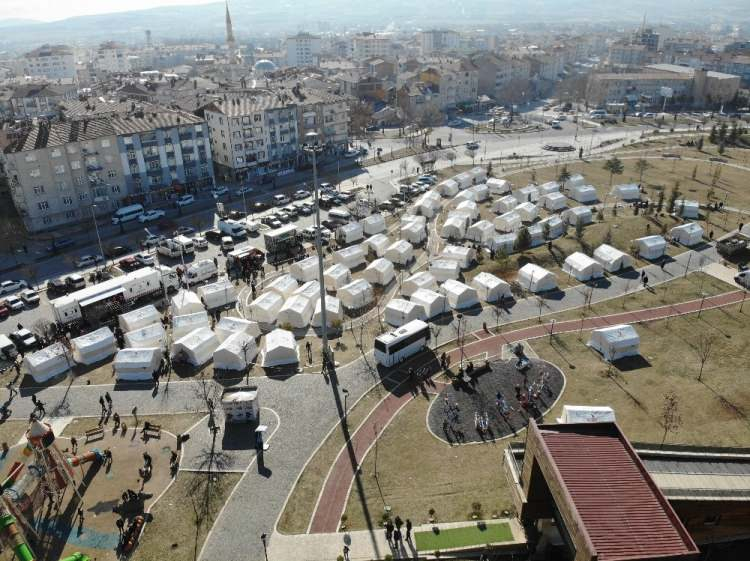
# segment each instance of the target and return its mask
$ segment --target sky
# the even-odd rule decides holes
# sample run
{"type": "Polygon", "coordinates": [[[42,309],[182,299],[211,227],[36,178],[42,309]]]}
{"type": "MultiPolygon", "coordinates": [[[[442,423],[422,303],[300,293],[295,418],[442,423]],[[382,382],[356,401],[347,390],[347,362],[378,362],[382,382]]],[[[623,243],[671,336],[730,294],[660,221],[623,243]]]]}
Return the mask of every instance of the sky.
{"type": "Polygon", "coordinates": [[[30,19],[44,21],[52,21],[80,15],[88,15],[153,8],[163,6],[208,4],[218,0],[0,0],[0,21],[6,19],[30,19]]]}

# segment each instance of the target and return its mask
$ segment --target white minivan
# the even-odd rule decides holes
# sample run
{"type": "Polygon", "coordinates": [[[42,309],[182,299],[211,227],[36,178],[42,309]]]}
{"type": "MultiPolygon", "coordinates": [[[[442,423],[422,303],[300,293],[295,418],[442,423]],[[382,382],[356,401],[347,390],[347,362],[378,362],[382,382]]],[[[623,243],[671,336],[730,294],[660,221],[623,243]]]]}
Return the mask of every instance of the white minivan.
{"type": "Polygon", "coordinates": [[[189,266],[186,271],[187,281],[190,283],[202,282],[218,275],[218,268],[212,259],[204,259],[202,260],[196,261],[189,266]]]}
{"type": "Polygon", "coordinates": [[[138,219],[144,212],[144,207],[140,204],[134,204],[120,208],[113,213],[112,224],[116,225],[138,219]]]}

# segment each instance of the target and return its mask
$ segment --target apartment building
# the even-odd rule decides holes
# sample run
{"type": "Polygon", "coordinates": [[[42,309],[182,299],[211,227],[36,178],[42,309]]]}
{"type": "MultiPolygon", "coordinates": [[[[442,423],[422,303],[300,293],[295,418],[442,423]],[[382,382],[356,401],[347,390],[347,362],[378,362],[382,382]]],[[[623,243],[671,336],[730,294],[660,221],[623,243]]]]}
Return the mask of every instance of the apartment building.
{"type": "Polygon", "coordinates": [[[460,34],[454,31],[448,30],[431,30],[419,32],[417,36],[420,52],[423,56],[438,52],[446,52],[455,51],[459,48],[461,40],[460,34]]]}
{"type": "Polygon", "coordinates": [[[351,56],[356,61],[362,61],[374,57],[387,57],[391,54],[392,44],[390,35],[371,33],[363,33],[352,36],[351,43],[351,56]]]}
{"type": "Polygon", "coordinates": [[[13,118],[18,119],[28,119],[53,116],[57,115],[60,105],[65,102],[77,99],[77,90],[76,86],[52,85],[45,83],[19,86],[14,88],[9,98],[10,107],[13,118]]]}
{"type": "Polygon", "coordinates": [[[105,76],[106,74],[127,73],[132,70],[130,60],[124,45],[118,43],[113,41],[109,41],[101,44],[96,51],[93,60],[93,65],[99,77],[105,76]]]}
{"type": "Polygon", "coordinates": [[[324,145],[326,152],[333,153],[345,151],[348,147],[349,131],[349,98],[320,91],[312,91],[308,89],[293,88],[292,91],[298,105],[297,109],[299,138],[300,143],[305,143],[305,135],[311,132],[317,133],[319,142],[324,145]]]}
{"type": "Polygon", "coordinates": [[[321,50],[321,38],[307,33],[301,33],[286,38],[286,62],[287,66],[296,67],[302,67],[317,66],[319,62],[319,58],[321,50]]]}
{"type": "Polygon", "coordinates": [[[639,67],[646,63],[648,59],[648,48],[646,45],[625,43],[614,43],[609,47],[608,61],[609,65],[618,66],[635,67],[639,67]]]}
{"type": "Polygon", "coordinates": [[[437,95],[437,102],[441,110],[450,108],[462,103],[472,103],[476,101],[478,93],[478,71],[467,63],[461,62],[455,68],[443,67],[430,67],[418,74],[418,80],[430,87],[431,91],[437,95]]]}
{"type": "Polygon", "coordinates": [[[75,80],[77,76],[76,64],[73,52],[70,48],[64,45],[44,45],[23,55],[22,62],[24,75],[36,78],[40,78],[48,80],[75,80]]]}
{"type": "Polygon", "coordinates": [[[490,53],[480,53],[472,56],[471,61],[478,73],[478,94],[490,96],[503,103],[517,101],[523,97],[523,93],[532,93],[529,82],[531,75],[531,63],[529,59],[515,56],[501,56],[490,53]]]}

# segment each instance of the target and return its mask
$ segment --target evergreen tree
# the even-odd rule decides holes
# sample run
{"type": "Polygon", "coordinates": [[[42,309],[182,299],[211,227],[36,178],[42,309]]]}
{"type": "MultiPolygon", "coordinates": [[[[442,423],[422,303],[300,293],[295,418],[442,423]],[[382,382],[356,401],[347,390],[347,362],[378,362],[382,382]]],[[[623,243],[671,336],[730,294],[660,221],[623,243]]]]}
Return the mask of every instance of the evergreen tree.
{"type": "Polygon", "coordinates": [[[514,248],[516,251],[523,252],[531,247],[531,237],[529,232],[527,228],[524,226],[519,229],[514,245],[514,248]]]}
{"type": "Polygon", "coordinates": [[[662,212],[664,203],[664,194],[663,189],[659,191],[659,193],[657,203],[657,212],[660,213],[662,212]]]}
{"type": "Polygon", "coordinates": [[[603,169],[610,173],[610,178],[609,183],[611,188],[614,175],[620,175],[624,172],[624,167],[621,160],[615,156],[613,156],[604,163],[603,169]]]}
{"type": "Polygon", "coordinates": [[[717,126],[713,125],[710,132],[709,137],[709,142],[713,144],[716,144],[717,140],[717,126]]]}
{"type": "Polygon", "coordinates": [[[558,179],[562,186],[562,190],[564,191],[566,187],[566,183],[571,177],[571,175],[566,166],[564,164],[559,174],[558,179]]]}

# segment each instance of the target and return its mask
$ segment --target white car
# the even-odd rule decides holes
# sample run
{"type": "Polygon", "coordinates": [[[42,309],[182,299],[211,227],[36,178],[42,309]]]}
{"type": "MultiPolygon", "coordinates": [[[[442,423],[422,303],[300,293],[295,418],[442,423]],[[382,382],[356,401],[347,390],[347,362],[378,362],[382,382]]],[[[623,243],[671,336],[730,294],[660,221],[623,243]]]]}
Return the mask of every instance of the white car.
{"type": "Polygon", "coordinates": [[[155,258],[153,255],[145,253],[139,253],[134,256],[136,261],[142,265],[146,266],[150,266],[155,264],[155,258]]]}
{"type": "Polygon", "coordinates": [[[297,190],[292,197],[296,200],[301,200],[306,198],[311,195],[310,194],[307,190],[301,190],[297,190]]]}
{"type": "Polygon", "coordinates": [[[194,203],[195,199],[193,195],[187,194],[189,195],[183,195],[177,198],[176,203],[177,207],[184,207],[190,205],[194,203]]]}
{"type": "Polygon", "coordinates": [[[10,296],[5,300],[5,304],[12,312],[16,312],[20,311],[24,309],[24,302],[17,296],[10,296]]]}
{"type": "Polygon", "coordinates": [[[282,194],[278,194],[273,197],[274,203],[275,205],[280,206],[289,204],[291,202],[288,196],[282,194]]]}
{"type": "Polygon", "coordinates": [[[28,288],[27,282],[22,280],[8,280],[0,282],[0,295],[14,292],[18,290],[28,288]]]}
{"type": "Polygon", "coordinates": [[[21,292],[20,295],[21,300],[28,306],[39,304],[40,298],[37,292],[30,289],[26,289],[21,292]]]}
{"type": "Polygon", "coordinates": [[[82,255],[75,263],[76,268],[82,268],[89,267],[103,261],[102,255],[82,255]]]}
{"type": "Polygon", "coordinates": [[[200,235],[192,237],[192,241],[195,249],[207,249],[208,245],[208,241],[207,240],[204,236],[200,235]]]}
{"type": "Polygon", "coordinates": [[[139,216],[138,219],[140,223],[145,223],[157,220],[164,217],[167,213],[163,210],[148,210],[139,216]]]}
{"type": "Polygon", "coordinates": [[[222,196],[226,195],[230,192],[226,186],[221,186],[212,190],[211,193],[214,198],[218,198],[222,196]]]}
{"type": "Polygon", "coordinates": [[[148,249],[157,246],[160,241],[165,237],[151,233],[148,233],[146,237],[141,242],[141,247],[148,249]]]}

